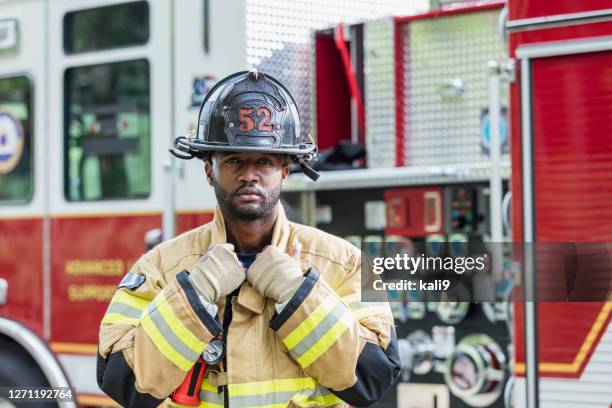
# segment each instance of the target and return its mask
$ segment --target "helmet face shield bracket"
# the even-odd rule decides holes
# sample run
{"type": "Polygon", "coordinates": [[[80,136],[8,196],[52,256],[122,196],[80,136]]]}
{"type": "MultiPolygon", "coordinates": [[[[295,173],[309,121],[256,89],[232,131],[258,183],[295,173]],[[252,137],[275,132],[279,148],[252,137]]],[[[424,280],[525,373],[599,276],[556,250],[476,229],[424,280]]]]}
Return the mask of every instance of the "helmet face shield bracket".
{"type": "Polygon", "coordinates": [[[300,119],[296,103],[288,91],[280,82],[266,74],[255,71],[251,72],[244,71],[232,75],[222,80],[212,88],[205,98],[199,111],[198,128],[194,138],[190,135],[177,137],[174,141],[174,148],[169,151],[176,157],[181,159],[204,158],[207,152],[220,151],[255,152],[290,155],[308,177],[316,181],[320,175],[307,163],[317,158],[317,148],[310,136],[301,136],[300,119]]]}

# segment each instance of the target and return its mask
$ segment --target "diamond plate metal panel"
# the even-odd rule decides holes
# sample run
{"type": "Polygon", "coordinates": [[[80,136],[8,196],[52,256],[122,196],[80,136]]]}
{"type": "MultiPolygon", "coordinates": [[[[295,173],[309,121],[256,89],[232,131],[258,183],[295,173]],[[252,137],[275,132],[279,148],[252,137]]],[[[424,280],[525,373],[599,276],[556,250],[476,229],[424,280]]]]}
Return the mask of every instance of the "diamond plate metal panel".
{"type": "Polygon", "coordinates": [[[247,62],[250,67],[255,67],[274,76],[286,85],[295,98],[300,109],[303,132],[310,132],[312,107],[311,100],[312,96],[313,72],[314,61],[310,43],[313,30],[317,30],[336,25],[340,22],[349,23],[393,15],[404,15],[427,9],[427,0],[410,1],[400,0],[286,0],[246,0],[246,20],[247,62]]]}
{"type": "Polygon", "coordinates": [[[500,60],[505,57],[503,42],[497,30],[499,10],[456,15],[427,20],[416,20],[405,25],[402,29],[404,40],[403,56],[404,68],[404,95],[403,124],[405,149],[403,153],[405,162],[409,166],[488,162],[488,157],[482,153],[480,144],[482,111],[488,106],[488,75],[487,62],[493,59],[500,60]]]}
{"type": "Polygon", "coordinates": [[[381,168],[394,167],[396,151],[395,136],[395,114],[394,25],[392,20],[388,19],[367,23],[364,27],[364,60],[365,82],[366,134],[367,163],[369,168],[381,168]]]}

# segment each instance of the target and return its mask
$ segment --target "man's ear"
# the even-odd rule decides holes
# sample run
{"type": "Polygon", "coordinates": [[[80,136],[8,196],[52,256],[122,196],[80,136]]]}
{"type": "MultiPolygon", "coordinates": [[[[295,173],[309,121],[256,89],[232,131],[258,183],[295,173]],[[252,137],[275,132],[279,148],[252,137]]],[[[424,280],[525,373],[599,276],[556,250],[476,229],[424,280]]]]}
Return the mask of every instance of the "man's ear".
{"type": "Polygon", "coordinates": [[[210,162],[211,161],[206,160],[204,164],[204,168],[207,178],[207,180],[210,186],[213,186],[212,173],[212,166],[210,162]]]}
{"type": "Polygon", "coordinates": [[[284,165],[282,168],[282,177],[281,184],[284,184],[288,177],[289,173],[289,165],[284,165]]]}

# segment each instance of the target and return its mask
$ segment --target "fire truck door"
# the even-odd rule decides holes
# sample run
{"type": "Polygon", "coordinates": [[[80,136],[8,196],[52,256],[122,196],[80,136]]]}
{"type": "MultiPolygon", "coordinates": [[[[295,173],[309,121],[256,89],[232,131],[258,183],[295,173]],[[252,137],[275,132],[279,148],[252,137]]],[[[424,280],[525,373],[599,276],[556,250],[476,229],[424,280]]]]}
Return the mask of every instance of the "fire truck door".
{"type": "Polygon", "coordinates": [[[167,98],[171,93],[170,23],[170,0],[138,1],[57,0],[48,9],[49,47],[48,59],[49,121],[46,135],[51,144],[45,153],[49,158],[49,184],[51,299],[51,349],[56,352],[78,393],[100,394],[95,378],[96,348],[100,321],[118,284],[134,262],[145,252],[145,233],[161,227],[164,195],[162,162],[168,157],[172,112],[167,98]]]}
{"type": "MultiPolygon", "coordinates": [[[[612,144],[610,136],[612,131],[612,83],[609,76],[612,63],[612,41],[591,39],[564,43],[532,45],[516,49],[521,61],[523,217],[524,242],[564,242],[568,243],[611,242],[612,238],[612,187],[612,144]]],[[[527,407],[554,407],[579,406],[609,407],[612,400],[612,391],[609,386],[612,375],[612,366],[608,351],[612,343],[612,329],[610,322],[611,304],[594,292],[589,302],[540,302],[525,306],[525,353],[517,347],[517,374],[526,376],[527,407]],[[536,366],[540,369],[537,377],[533,376],[536,366]]],[[[544,277],[533,268],[534,273],[525,275],[526,287],[542,287],[544,277]]]]}
{"type": "Polygon", "coordinates": [[[49,301],[49,293],[44,290],[44,282],[49,276],[45,274],[43,230],[46,190],[45,163],[45,151],[48,147],[45,135],[45,64],[43,43],[44,31],[29,30],[29,27],[44,27],[44,1],[3,2],[0,8],[0,254],[2,266],[0,270],[0,314],[23,323],[42,337],[49,334],[49,322],[43,318],[44,305],[49,301]]]}

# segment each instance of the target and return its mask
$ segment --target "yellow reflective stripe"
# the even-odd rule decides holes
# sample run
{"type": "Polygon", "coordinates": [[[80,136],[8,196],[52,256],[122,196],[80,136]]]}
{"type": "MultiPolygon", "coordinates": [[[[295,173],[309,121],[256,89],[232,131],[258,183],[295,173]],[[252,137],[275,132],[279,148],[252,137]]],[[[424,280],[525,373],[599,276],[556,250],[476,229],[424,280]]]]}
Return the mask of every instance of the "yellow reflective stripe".
{"type": "Polygon", "coordinates": [[[103,318],[102,323],[107,324],[125,324],[135,326],[138,324],[139,320],[135,315],[138,311],[142,312],[149,305],[150,301],[131,294],[125,290],[120,290],[115,292],[107,310],[107,312],[103,318]],[[128,315],[130,311],[132,315],[128,315]]]}
{"type": "Polygon", "coordinates": [[[208,391],[210,391],[217,392],[219,387],[211,385],[208,378],[204,378],[201,385],[201,390],[208,391]]]}
{"type": "Polygon", "coordinates": [[[160,313],[165,321],[173,332],[179,337],[181,341],[191,349],[195,353],[199,355],[206,348],[207,344],[201,341],[190,331],[184,326],[180,319],[176,317],[176,316],[165,298],[164,301],[158,301],[159,297],[154,302],[158,305],[157,309],[160,313]]]}
{"type": "Polygon", "coordinates": [[[336,404],[343,403],[343,402],[340,398],[335,395],[331,393],[328,394],[311,398],[310,399],[315,401],[316,402],[327,406],[328,405],[332,405],[336,404]]]}
{"type": "Polygon", "coordinates": [[[223,408],[224,406],[224,404],[218,404],[210,402],[200,402],[199,408],[223,408]]]}
{"type": "Polygon", "coordinates": [[[224,403],[224,396],[223,392],[219,393],[218,391],[218,387],[210,384],[208,378],[204,378],[202,382],[201,387],[199,393],[200,403],[199,407],[223,407],[224,403]]]}
{"type": "Polygon", "coordinates": [[[333,394],[329,393],[330,394],[313,396],[303,394],[299,394],[293,398],[294,401],[304,407],[318,406],[319,405],[328,406],[336,404],[343,403],[341,399],[333,394]]]}
{"type": "Polygon", "coordinates": [[[316,328],[315,328],[299,343],[291,349],[289,349],[292,357],[296,359],[303,355],[341,319],[347,311],[346,305],[340,302],[338,302],[335,306],[319,324],[316,328]]]}
{"type": "Polygon", "coordinates": [[[169,361],[183,371],[187,371],[192,367],[194,363],[185,358],[172,347],[159,331],[148,315],[140,321],[145,332],[162,355],[169,361]]]}
{"type": "Polygon", "coordinates": [[[312,331],[328,314],[338,301],[336,297],[330,295],[305,319],[290,333],[282,340],[288,349],[292,349],[296,345],[312,331]]]}
{"type": "Polygon", "coordinates": [[[150,300],[146,299],[136,296],[125,290],[120,289],[116,292],[111,300],[111,304],[114,303],[122,303],[130,306],[134,308],[142,311],[150,304],[150,300]]]}
{"type": "Polygon", "coordinates": [[[309,366],[331,347],[331,346],[348,328],[353,322],[354,317],[353,317],[352,313],[347,310],[338,322],[337,322],[306,352],[299,357],[296,361],[304,368],[309,366]]]}
{"type": "Polygon", "coordinates": [[[329,406],[343,402],[340,399],[324,388],[319,388],[315,380],[310,377],[283,379],[237,384],[229,384],[229,392],[230,406],[241,406],[253,408],[285,408],[290,400],[300,403],[300,406],[310,407],[317,406],[329,406]]]}
{"type": "Polygon", "coordinates": [[[228,385],[230,394],[231,397],[238,396],[246,396],[277,392],[300,391],[304,389],[315,389],[317,384],[314,379],[306,377],[302,378],[281,379],[250,383],[230,384],[228,385]]]}
{"type": "Polygon", "coordinates": [[[134,319],[123,315],[118,313],[108,313],[104,315],[101,323],[106,324],[125,324],[135,326],[139,323],[139,319],[134,319]]]}

